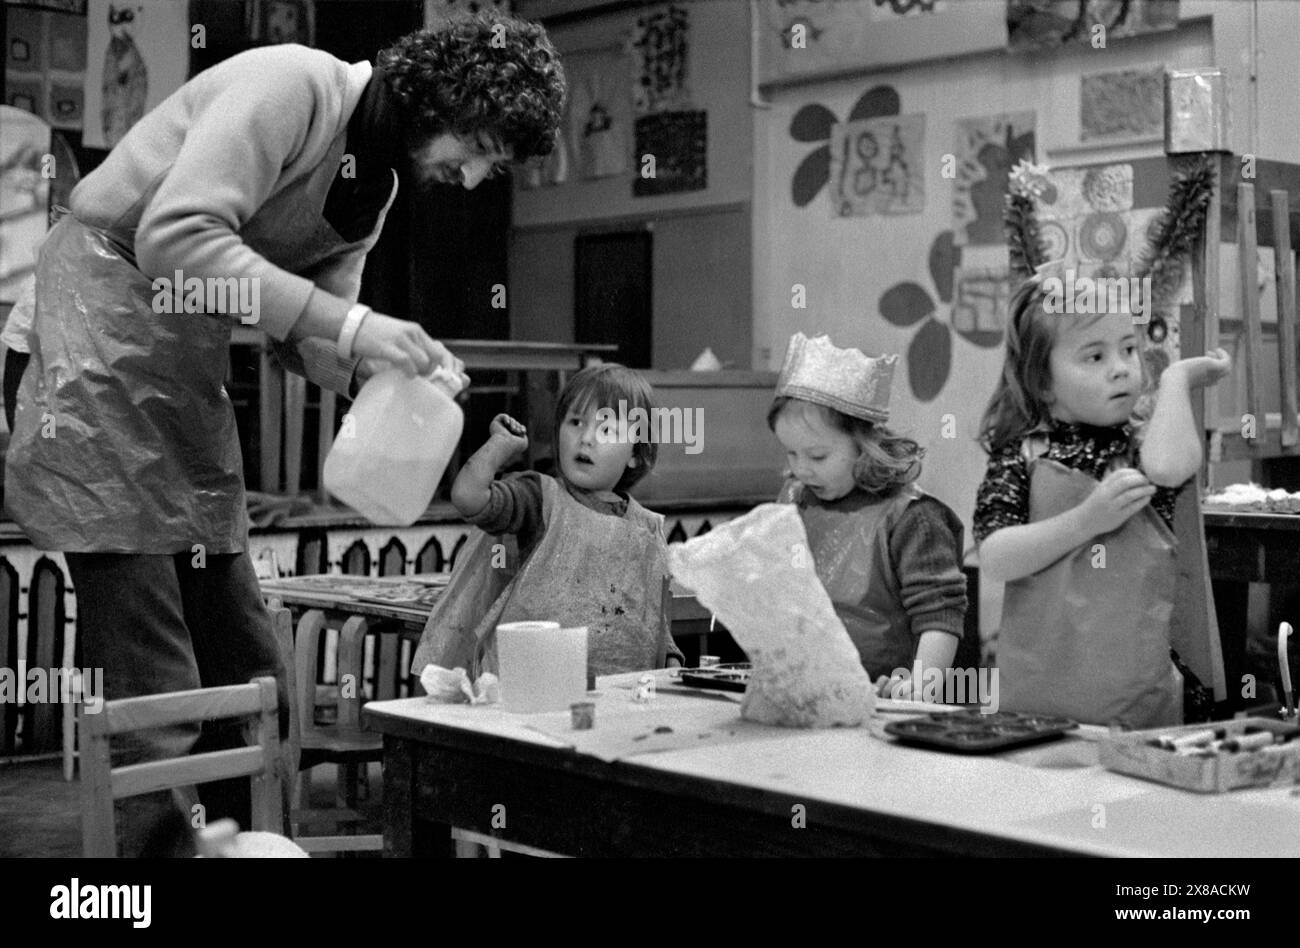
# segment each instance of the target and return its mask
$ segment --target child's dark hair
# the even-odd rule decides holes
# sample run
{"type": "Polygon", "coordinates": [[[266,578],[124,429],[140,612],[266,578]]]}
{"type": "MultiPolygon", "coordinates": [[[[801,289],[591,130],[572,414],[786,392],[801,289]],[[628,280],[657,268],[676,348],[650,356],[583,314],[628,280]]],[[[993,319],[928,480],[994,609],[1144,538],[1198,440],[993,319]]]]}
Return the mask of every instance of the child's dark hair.
{"type": "MultiPolygon", "coordinates": [[[[619,411],[619,402],[623,401],[629,414],[636,408],[643,409],[646,419],[652,418],[655,405],[652,387],[639,372],[616,363],[599,363],[582,369],[570,378],[559,395],[554,416],[556,445],[558,450],[560,429],[570,412],[584,415],[592,408],[619,411]]],[[[637,464],[626,469],[615,487],[616,491],[627,491],[648,474],[656,464],[659,445],[651,438],[635,441],[632,454],[637,464]]]]}
{"type": "Polygon", "coordinates": [[[852,437],[860,449],[860,456],[854,467],[854,480],[859,489],[880,496],[893,494],[920,476],[925,449],[913,439],[898,435],[886,426],[845,414],[827,406],[788,396],[777,396],[769,410],[767,418],[768,427],[775,433],[775,422],[792,405],[804,411],[816,410],[829,426],[852,437]]]}
{"type": "Polygon", "coordinates": [[[416,142],[447,132],[508,150],[514,162],[547,155],[554,149],[564,106],[566,82],[559,58],[542,25],[487,12],[455,17],[441,27],[413,32],[379,52],[378,63],[416,142]]]}
{"type": "Polygon", "coordinates": [[[1002,370],[993,395],[981,421],[979,443],[990,455],[1018,442],[1049,419],[1052,387],[1050,357],[1057,338],[1061,317],[1047,313],[1046,297],[1043,287],[1031,279],[1021,283],[1010,300],[1002,370]]]}

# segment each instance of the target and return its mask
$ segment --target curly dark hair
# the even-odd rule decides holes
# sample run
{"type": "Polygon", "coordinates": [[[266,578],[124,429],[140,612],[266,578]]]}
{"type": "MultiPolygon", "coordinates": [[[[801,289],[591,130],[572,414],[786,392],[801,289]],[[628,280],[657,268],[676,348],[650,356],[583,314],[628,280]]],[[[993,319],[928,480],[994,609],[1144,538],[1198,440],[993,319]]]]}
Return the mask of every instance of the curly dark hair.
{"type": "Polygon", "coordinates": [[[560,60],[541,25],[489,12],[455,18],[438,27],[414,32],[379,52],[378,61],[414,141],[447,132],[473,140],[485,140],[510,152],[516,163],[549,154],[554,149],[565,100],[566,84],[560,60]]]}

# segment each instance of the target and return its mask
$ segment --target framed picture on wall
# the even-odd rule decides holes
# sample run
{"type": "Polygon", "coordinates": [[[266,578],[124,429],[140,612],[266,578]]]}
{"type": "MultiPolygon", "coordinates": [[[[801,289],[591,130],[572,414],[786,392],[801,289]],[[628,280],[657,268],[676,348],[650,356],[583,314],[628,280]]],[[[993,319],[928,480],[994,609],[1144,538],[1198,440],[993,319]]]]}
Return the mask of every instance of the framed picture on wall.
{"type": "Polygon", "coordinates": [[[894,66],[1004,47],[1008,41],[1005,4],[964,0],[780,0],[759,0],[757,7],[759,38],[759,80],[762,85],[781,85],[826,78],[870,68],[894,66]]]}
{"type": "Polygon", "coordinates": [[[1079,135],[1081,145],[1105,145],[1156,142],[1164,141],[1164,65],[1086,74],[1080,77],[1079,135]]]}

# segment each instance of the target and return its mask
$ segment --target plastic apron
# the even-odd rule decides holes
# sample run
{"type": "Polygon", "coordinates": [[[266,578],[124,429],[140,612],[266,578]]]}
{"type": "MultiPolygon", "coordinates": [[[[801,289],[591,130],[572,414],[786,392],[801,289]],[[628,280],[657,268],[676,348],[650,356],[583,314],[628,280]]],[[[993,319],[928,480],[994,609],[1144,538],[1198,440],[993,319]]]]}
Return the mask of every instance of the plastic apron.
{"type": "MultiPolygon", "coordinates": [[[[1039,572],[1007,584],[998,649],[1000,700],[1003,709],[1064,716],[1100,726],[1117,722],[1131,728],[1166,726],[1182,722],[1182,680],[1170,658],[1170,625],[1176,576],[1176,539],[1149,504],[1114,531],[1094,538],[1039,572]],[[1104,568],[1097,558],[1104,552],[1104,568]]],[[[1095,478],[1043,457],[1030,458],[1030,522],[1043,521],[1078,506],[1098,485],[1095,478]]]]}
{"type": "MultiPolygon", "coordinates": [[[[176,553],[202,544],[207,554],[236,553],[246,549],[248,530],[241,449],[233,408],[225,389],[233,317],[191,313],[155,314],[152,281],[136,268],[131,249],[135,236],[112,234],[85,225],[69,214],[51,230],[40,252],[31,362],[20,387],[15,425],[6,460],[7,508],[37,548],[74,552],[176,553]]],[[[308,200],[297,198],[307,179],[287,186],[276,198],[277,227],[288,213],[302,217],[291,248],[262,239],[262,222],[256,214],[239,233],[244,242],[280,268],[305,275],[330,258],[363,246],[367,240],[345,243],[308,200]]]]}
{"type": "Polygon", "coordinates": [[[631,498],[624,518],[600,513],[581,505],[556,479],[536,474],[542,486],[545,530],[525,562],[519,565],[512,538],[476,533],[458,557],[454,577],[429,618],[412,662],[412,673],[419,674],[427,664],[466,668],[472,677],[497,669],[495,630],[499,623],[528,620],[554,620],[564,627],[588,627],[588,674],[596,676],[663,667],[669,645],[668,564],[661,516],[647,511],[631,498]]]}
{"type": "Polygon", "coordinates": [[[848,512],[838,503],[825,506],[793,485],[787,485],[779,499],[797,501],[817,575],[860,655],[863,666],[873,678],[890,674],[899,667],[911,669],[916,647],[910,619],[901,602],[899,582],[889,552],[889,537],[900,516],[912,502],[925,495],[912,484],[886,500],[865,503],[848,512]]]}

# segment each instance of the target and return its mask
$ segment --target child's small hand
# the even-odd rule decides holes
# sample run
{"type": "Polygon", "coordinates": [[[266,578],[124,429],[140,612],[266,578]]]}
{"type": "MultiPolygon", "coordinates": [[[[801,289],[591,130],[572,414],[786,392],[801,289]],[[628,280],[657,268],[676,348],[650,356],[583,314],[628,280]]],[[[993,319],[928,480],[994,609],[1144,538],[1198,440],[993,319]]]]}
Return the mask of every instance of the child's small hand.
{"type": "Polygon", "coordinates": [[[1148,503],[1157,489],[1141,472],[1133,468],[1120,468],[1109,473],[1082,504],[1084,519],[1089,528],[1095,530],[1094,536],[1109,532],[1119,527],[1148,503]]]}
{"type": "Polygon", "coordinates": [[[913,683],[910,678],[904,678],[900,676],[886,676],[882,675],[877,678],[875,684],[876,696],[883,698],[888,698],[896,700],[914,700],[913,683]]]}
{"type": "Polygon", "coordinates": [[[504,459],[508,461],[526,452],[529,444],[525,426],[506,414],[502,413],[495,416],[490,426],[490,441],[497,445],[504,459]]]}
{"type": "Polygon", "coordinates": [[[1231,368],[1231,358],[1225,349],[1218,348],[1204,356],[1182,359],[1170,366],[1166,371],[1176,371],[1184,376],[1190,388],[1214,385],[1228,374],[1231,368]]]}

